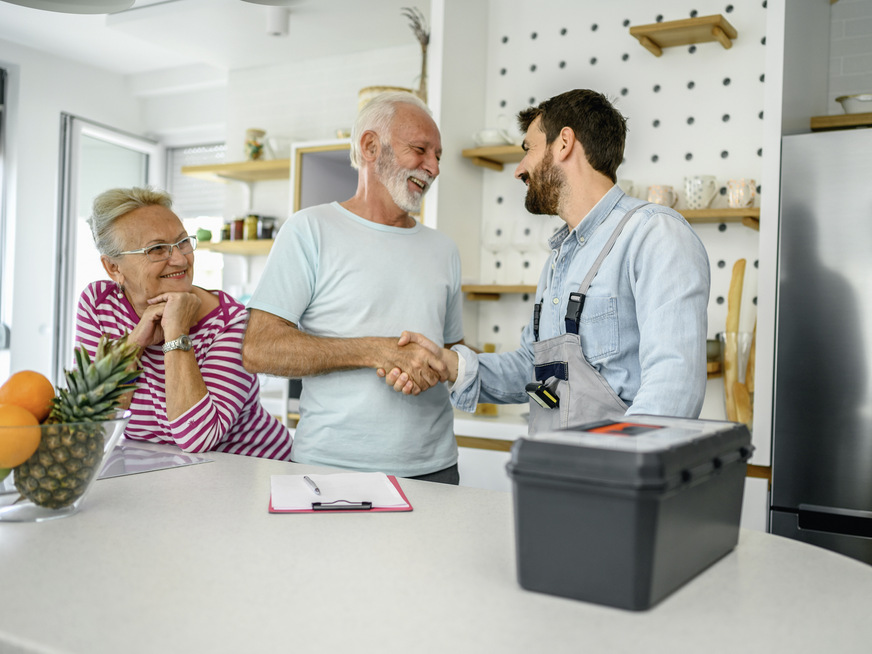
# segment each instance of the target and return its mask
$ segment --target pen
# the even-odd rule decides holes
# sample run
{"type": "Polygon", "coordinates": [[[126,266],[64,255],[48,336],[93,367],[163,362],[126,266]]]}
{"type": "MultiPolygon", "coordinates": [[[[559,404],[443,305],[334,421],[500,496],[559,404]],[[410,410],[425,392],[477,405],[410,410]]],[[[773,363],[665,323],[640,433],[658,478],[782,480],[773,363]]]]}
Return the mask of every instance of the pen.
{"type": "Polygon", "coordinates": [[[309,485],[315,494],[319,495],[321,494],[320,490],[313,480],[304,474],[303,478],[305,482],[309,485]]]}

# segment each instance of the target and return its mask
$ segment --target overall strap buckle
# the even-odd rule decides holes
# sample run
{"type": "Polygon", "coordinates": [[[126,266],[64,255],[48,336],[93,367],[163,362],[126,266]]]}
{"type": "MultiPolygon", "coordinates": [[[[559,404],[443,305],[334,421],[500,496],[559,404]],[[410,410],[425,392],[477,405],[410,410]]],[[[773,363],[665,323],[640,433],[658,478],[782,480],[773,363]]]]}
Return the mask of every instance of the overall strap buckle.
{"type": "Polygon", "coordinates": [[[582,313],[586,295],[578,292],[572,292],[569,296],[569,300],[565,317],[566,333],[579,334],[579,329],[580,317],[582,313]]]}

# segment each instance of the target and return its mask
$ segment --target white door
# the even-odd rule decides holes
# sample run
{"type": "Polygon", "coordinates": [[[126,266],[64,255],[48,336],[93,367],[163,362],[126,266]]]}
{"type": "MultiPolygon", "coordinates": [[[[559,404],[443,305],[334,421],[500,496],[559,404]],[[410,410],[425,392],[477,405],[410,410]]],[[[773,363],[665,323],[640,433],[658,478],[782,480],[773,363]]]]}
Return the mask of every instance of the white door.
{"type": "Polygon", "coordinates": [[[64,113],[62,121],[61,183],[57,258],[58,262],[55,292],[55,331],[53,339],[53,370],[57,383],[63,380],[63,371],[73,365],[74,328],[75,312],[80,293],[89,282],[106,278],[87,222],[94,197],[111,188],[151,185],[163,186],[163,148],[155,141],[132,135],[64,113]]]}

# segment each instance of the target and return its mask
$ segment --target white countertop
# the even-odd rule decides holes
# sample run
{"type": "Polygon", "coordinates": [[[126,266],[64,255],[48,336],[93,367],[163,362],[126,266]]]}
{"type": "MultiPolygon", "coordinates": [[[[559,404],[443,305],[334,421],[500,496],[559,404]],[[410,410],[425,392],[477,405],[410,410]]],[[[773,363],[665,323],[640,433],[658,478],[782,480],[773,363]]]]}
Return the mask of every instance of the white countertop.
{"type": "Polygon", "coordinates": [[[513,441],[518,438],[526,436],[528,432],[528,426],[529,404],[521,405],[501,405],[497,407],[498,415],[480,415],[469,413],[454,409],[454,423],[455,435],[513,441]]]}
{"type": "Polygon", "coordinates": [[[321,654],[340,652],[609,652],[869,652],[872,634],[868,611],[872,588],[872,567],[802,543],[752,531],[742,531],[738,548],[649,611],[637,613],[524,591],[516,583],[511,494],[402,480],[402,486],[415,509],[411,513],[274,515],[267,512],[270,475],[315,471],[314,467],[211,453],[212,463],[99,480],[79,515],[40,524],[0,524],[0,651],[150,653],[295,652],[321,654]]]}

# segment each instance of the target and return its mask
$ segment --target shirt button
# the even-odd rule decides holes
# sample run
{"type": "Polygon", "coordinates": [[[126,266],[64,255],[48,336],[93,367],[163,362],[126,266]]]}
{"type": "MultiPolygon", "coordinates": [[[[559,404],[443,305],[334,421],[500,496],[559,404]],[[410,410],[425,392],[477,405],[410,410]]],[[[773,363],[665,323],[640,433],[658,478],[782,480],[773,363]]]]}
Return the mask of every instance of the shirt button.
{"type": "Polygon", "coordinates": [[[583,244],[585,242],[585,238],[584,237],[580,237],[579,240],[579,242],[583,244]]]}
{"type": "Polygon", "coordinates": [[[558,297],[554,297],[552,301],[555,305],[559,304],[559,299],[558,297]]]}

